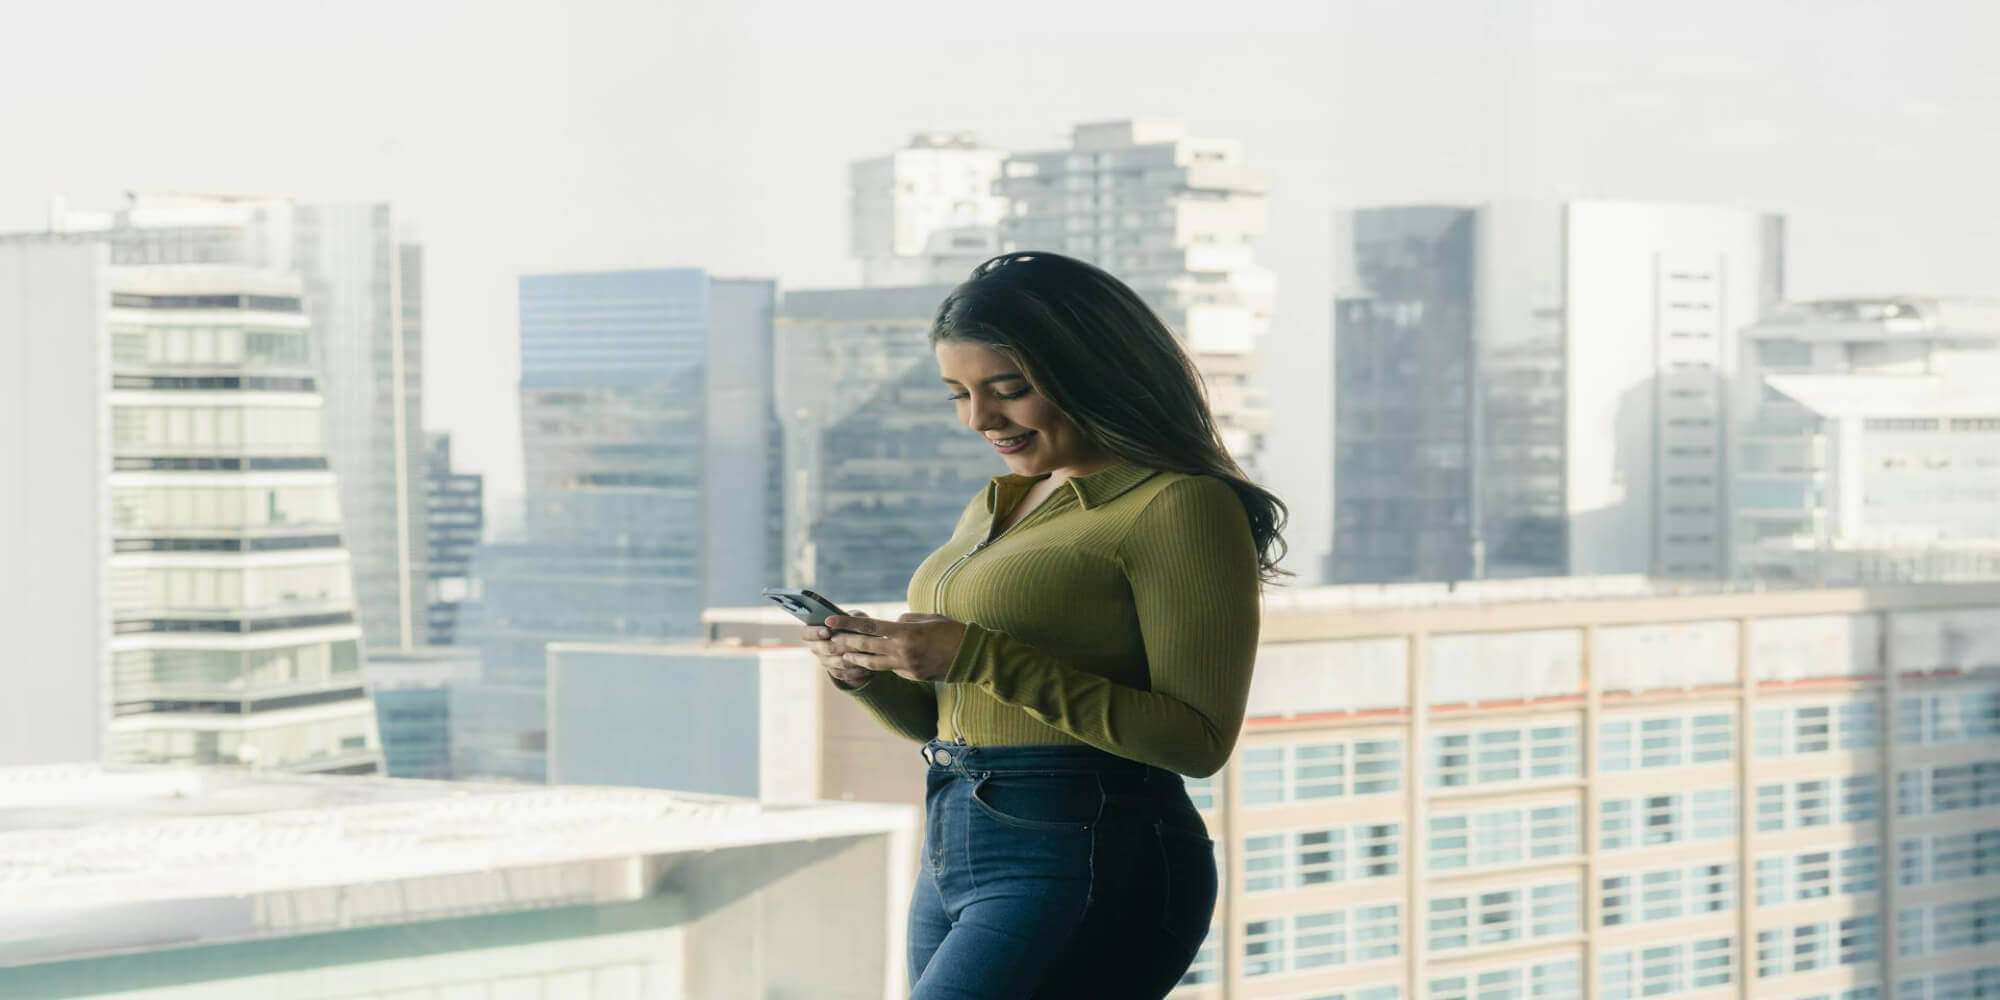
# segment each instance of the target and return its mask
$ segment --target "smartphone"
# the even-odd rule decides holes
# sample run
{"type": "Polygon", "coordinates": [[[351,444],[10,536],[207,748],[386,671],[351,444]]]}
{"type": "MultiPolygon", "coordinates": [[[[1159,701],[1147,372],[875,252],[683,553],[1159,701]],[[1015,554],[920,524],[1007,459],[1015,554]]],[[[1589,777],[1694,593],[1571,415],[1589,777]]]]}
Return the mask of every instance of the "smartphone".
{"type": "MultiPolygon", "coordinates": [[[[776,603],[808,625],[823,626],[827,616],[845,616],[849,614],[824,597],[810,590],[767,587],[762,590],[762,594],[776,603]]],[[[837,629],[833,631],[857,634],[869,634],[847,629],[837,629]]]]}

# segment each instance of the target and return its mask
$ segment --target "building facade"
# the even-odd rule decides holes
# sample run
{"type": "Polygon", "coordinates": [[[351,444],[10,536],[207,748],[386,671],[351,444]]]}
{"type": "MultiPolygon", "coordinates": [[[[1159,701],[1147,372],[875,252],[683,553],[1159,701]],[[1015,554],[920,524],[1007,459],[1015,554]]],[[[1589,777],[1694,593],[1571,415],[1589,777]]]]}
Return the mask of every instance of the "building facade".
{"type": "MultiPolygon", "coordinates": [[[[1481,1000],[1671,997],[1902,1000],[1986,996],[2000,986],[2000,865],[1990,847],[2000,843],[2000,584],[1774,592],[1608,577],[1434,585],[1311,588],[1267,600],[1245,731],[1221,773],[1187,784],[1216,842],[1223,887],[1214,925],[1176,1000],[1481,1000]]],[[[711,612],[712,637],[785,641],[797,631],[773,612],[711,612]]],[[[901,801],[919,794],[919,767],[906,764],[901,801]]]]}
{"type": "Polygon", "coordinates": [[[426,457],[425,534],[427,549],[425,568],[428,579],[426,640],[433,646],[456,645],[462,605],[477,597],[471,572],[474,554],[485,535],[483,475],[453,471],[449,434],[437,433],[427,436],[426,457]]]}
{"type": "Polygon", "coordinates": [[[2000,578],[2000,301],[1906,298],[1792,302],[1746,332],[1735,429],[1734,554],[1737,574],[1760,579],[1817,583],[2000,578]]]}
{"type": "Polygon", "coordinates": [[[426,484],[422,413],[423,250],[401,231],[401,221],[388,203],[309,205],[298,207],[293,224],[296,266],[306,282],[306,303],[316,331],[317,366],[326,387],[328,453],[340,480],[363,635],[369,649],[413,649],[427,643],[426,484]]]}
{"type": "Polygon", "coordinates": [[[112,551],[107,575],[114,628],[110,642],[112,707],[105,758],[117,762],[218,764],[339,773],[378,773],[382,762],[375,717],[363,676],[349,556],[344,547],[336,477],[325,456],[323,406],[311,359],[311,328],[297,275],[227,266],[112,268],[108,317],[112,551]]]}
{"type": "Polygon", "coordinates": [[[525,455],[525,514],[521,536],[481,546],[472,571],[481,593],[475,622],[464,625],[461,640],[481,647],[484,676],[453,712],[458,774],[541,782],[545,767],[544,689],[547,642],[666,638],[697,635],[702,606],[751,602],[779,576],[779,437],[771,387],[774,284],[767,280],[714,278],[694,268],[531,276],[521,279],[522,433],[525,455]]]}
{"type": "Polygon", "coordinates": [[[921,132],[914,135],[906,147],[880,157],[854,162],[850,168],[850,241],[852,255],[861,263],[864,286],[907,286],[959,281],[978,263],[998,252],[998,228],[1008,202],[993,191],[1006,153],[981,146],[968,132],[921,132]]]}
{"type": "Polygon", "coordinates": [[[0,242],[105,243],[113,266],[232,265],[300,274],[306,311],[316,332],[311,363],[325,399],[327,456],[339,480],[365,645],[375,648],[411,648],[424,642],[425,599],[421,400],[422,256],[388,205],[300,206],[281,198],[142,191],[114,211],[77,211],[57,203],[47,232],[0,235],[0,242]]]}
{"type": "Polygon", "coordinates": [[[793,291],[786,294],[777,318],[777,388],[784,434],[784,582],[817,590],[839,603],[869,609],[867,602],[903,603],[911,574],[926,556],[951,535],[961,513],[990,477],[1007,471],[991,446],[957,419],[928,340],[932,318],[951,286],[793,291]]]}
{"type": "Polygon", "coordinates": [[[1737,333],[1775,307],[1782,291],[1782,219],[1729,208],[1613,202],[1523,203],[1470,206],[1399,206],[1342,212],[1335,225],[1335,539],[1325,578],[1341,584],[1633,572],[1699,578],[1727,575],[1727,390],[1737,362],[1737,333]]]}
{"type": "Polygon", "coordinates": [[[1206,382],[1210,402],[1228,450],[1253,476],[1270,418],[1265,394],[1251,384],[1259,344],[1270,327],[1275,285],[1270,272],[1257,263],[1253,242],[1267,228],[1266,180],[1246,163],[1240,142],[1192,137],[1176,122],[1120,121],[1077,125],[1070,148],[1014,154],[1007,159],[997,189],[1009,202],[1000,235],[1008,250],[1049,250],[1087,260],[1109,271],[1131,286],[1180,338],[1206,382]]]}

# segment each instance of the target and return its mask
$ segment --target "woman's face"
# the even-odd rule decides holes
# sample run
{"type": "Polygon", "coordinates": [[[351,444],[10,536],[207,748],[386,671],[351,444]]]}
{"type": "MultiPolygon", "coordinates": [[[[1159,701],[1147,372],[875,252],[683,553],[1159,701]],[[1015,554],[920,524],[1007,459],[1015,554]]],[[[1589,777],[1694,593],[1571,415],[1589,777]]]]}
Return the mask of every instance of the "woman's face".
{"type": "Polygon", "coordinates": [[[935,348],[942,378],[950,393],[959,419],[969,428],[983,436],[1003,457],[1012,474],[1037,475],[1061,471],[1068,475],[1084,474],[1078,468],[1096,462],[1100,457],[1075,426],[1056,406],[1031,385],[1021,368],[1004,355],[985,344],[966,340],[943,340],[935,348]]]}

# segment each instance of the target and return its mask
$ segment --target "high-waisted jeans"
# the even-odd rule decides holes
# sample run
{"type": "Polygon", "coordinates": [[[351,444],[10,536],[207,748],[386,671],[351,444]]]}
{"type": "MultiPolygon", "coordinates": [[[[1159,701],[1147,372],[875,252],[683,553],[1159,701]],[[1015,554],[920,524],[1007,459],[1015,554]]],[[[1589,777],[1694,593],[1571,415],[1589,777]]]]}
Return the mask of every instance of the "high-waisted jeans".
{"type": "Polygon", "coordinates": [[[1219,887],[1213,845],[1179,775],[1088,747],[986,747],[931,741],[922,750],[928,764],[925,843],[908,922],[911,1000],[1159,1000],[1177,984],[1207,933],[1219,887]]]}

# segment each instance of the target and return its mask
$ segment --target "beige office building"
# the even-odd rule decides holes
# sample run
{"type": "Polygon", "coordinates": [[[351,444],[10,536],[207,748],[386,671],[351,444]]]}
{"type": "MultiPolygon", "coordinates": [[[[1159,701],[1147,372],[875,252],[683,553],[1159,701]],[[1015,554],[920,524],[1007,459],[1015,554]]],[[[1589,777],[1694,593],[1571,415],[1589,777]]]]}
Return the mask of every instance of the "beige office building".
{"type": "MultiPolygon", "coordinates": [[[[1248,722],[1234,758],[1216,778],[1189,784],[1220,847],[1225,883],[1214,930],[1177,1000],[1471,1000],[1658,997],[1903,1000],[2000,996],[2000,584],[1774,592],[1662,587],[1635,576],[1440,585],[1315,588],[1269,598],[1248,722]]],[[[773,611],[709,611],[711,635],[789,640],[797,626],[773,611]]],[[[898,760],[891,748],[879,756],[846,751],[851,762],[898,760]]],[[[843,739],[895,741],[891,736],[843,731],[843,739]]]]}

